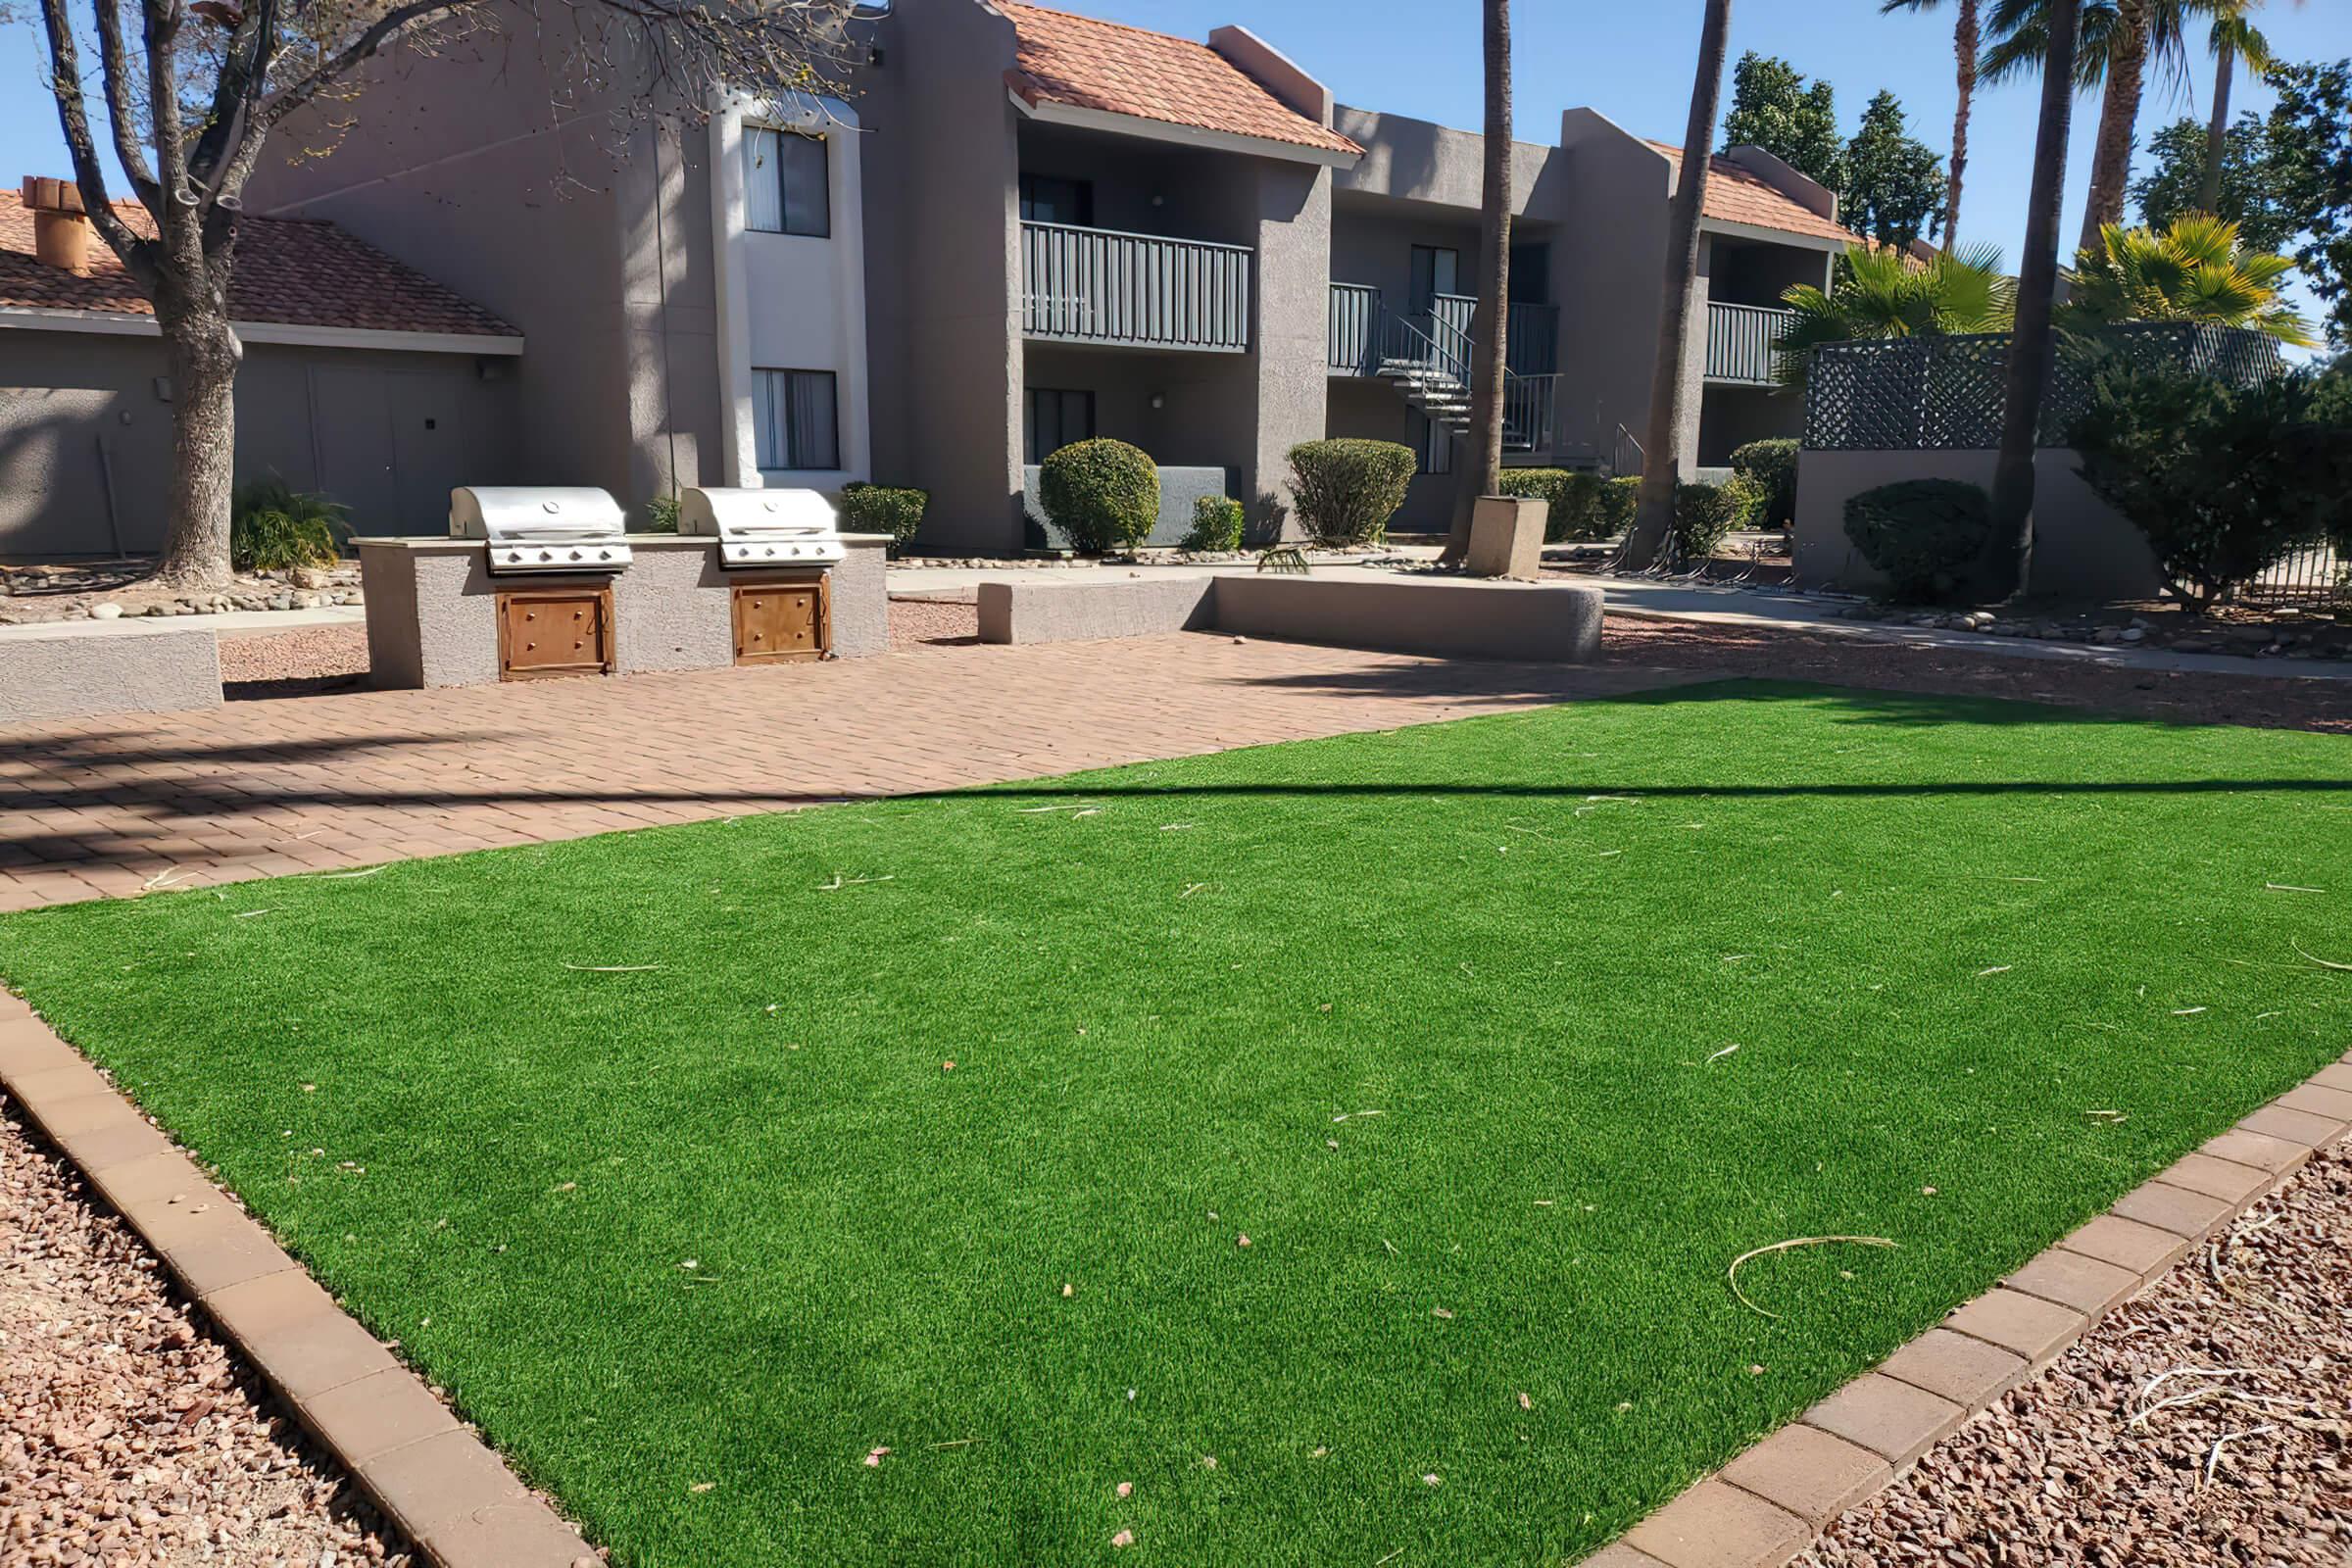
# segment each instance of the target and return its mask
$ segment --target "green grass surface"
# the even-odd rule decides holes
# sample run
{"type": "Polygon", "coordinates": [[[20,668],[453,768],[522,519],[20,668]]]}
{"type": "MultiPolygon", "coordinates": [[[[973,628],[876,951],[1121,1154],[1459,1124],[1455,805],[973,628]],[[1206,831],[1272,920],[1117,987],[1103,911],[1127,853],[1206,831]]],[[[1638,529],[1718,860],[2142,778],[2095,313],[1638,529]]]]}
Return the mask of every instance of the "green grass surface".
{"type": "Polygon", "coordinates": [[[2297,956],[2352,959],[2352,744],[2310,734],[2113,722],[2020,706],[1733,685],[1152,764],[976,795],[833,808],[30,913],[0,922],[0,971],[229,1180],[299,1253],[628,1565],[1093,1562],[1132,1529],[1135,1561],[1421,1567],[1554,1562],[1590,1549],[2223,1125],[2340,1054],[2352,1032],[2352,979],[2297,956]],[[1747,1249],[1823,1232],[1886,1235],[1898,1250],[1822,1249],[1758,1259],[1740,1277],[1771,1320],[1733,1299],[1724,1268],[1747,1249]]]}

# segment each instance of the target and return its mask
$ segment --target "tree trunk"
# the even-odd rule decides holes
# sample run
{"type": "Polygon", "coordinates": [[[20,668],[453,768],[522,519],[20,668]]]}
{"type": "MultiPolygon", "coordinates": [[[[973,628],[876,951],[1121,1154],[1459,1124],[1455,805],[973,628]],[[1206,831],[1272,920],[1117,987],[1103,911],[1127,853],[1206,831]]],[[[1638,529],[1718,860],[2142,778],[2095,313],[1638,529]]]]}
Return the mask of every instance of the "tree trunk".
{"type": "Polygon", "coordinates": [[[1941,235],[1943,250],[1950,251],[1956,241],[1967,155],[1967,140],[1977,75],[1980,33],[1977,0],[1959,0],[1954,38],[1956,62],[1957,102],[1948,167],[1947,191],[1941,235]]]}
{"type": "Polygon", "coordinates": [[[1655,362],[1636,521],[1623,549],[1622,565],[1638,570],[1652,564],[1671,529],[1680,460],[1678,442],[1688,391],[1684,368],[1695,302],[1700,218],[1725,62],[1731,0],[1707,0],[1677,185],[1670,207],[1655,362]]]}
{"type": "Polygon", "coordinates": [[[1483,33],[1485,87],[1480,282],[1472,328],[1470,467],[1458,484],[1449,535],[1439,564],[1456,564],[1466,556],[1476,499],[1497,493],[1500,472],[1507,341],[1508,266],[1513,197],[1509,0],[1485,0],[1483,33]]]}
{"type": "MultiPolygon", "coordinates": [[[[2092,250],[2102,244],[2102,227],[2122,221],[2152,22],[2151,0],[2120,0],[2114,42],[2110,50],[2080,247],[2092,250]]],[[[2052,69],[2045,60],[2045,74],[2052,69]]]]}
{"type": "Polygon", "coordinates": [[[2011,597],[2022,596],[2030,586],[2034,538],[2034,461],[2038,423],[2052,357],[2051,319],[2057,276],[2057,250],[2082,0],[2050,0],[2048,35],[2016,315],[2005,376],[2003,428],[1990,498],[1992,571],[2011,597]]]}
{"type": "Polygon", "coordinates": [[[2221,42],[2217,57],[2215,89],[2205,147],[2205,163],[2200,185],[2198,208],[2205,213],[2218,215],[2235,55],[2234,45],[2226,36],[2221,42]]]}
{"type": "Polygon", "coordinates": [[[155,577],[159,585],[181,591],[215,591],[225,586],[230,576],[230,502],[233,485],[234,383],[242,350],[224,311],[210,304],[173,308],[159,299],[156,313],[163,331],[172,398],[173,466],[169,487],[166,542],[155,577]]]}

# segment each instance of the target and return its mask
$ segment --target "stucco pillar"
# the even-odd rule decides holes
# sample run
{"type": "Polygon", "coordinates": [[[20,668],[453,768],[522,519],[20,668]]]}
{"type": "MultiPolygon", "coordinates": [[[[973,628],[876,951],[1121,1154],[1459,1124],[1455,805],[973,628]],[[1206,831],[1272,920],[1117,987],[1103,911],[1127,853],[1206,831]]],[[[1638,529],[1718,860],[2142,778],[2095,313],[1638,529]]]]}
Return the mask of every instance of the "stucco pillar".
{"type": "Polygon", "coordinates": [[[1253,182],[1256,200],[1256,314],[1252,345],[1255,364],[1256,414],[1250,470],[1241,476],[1242,496],[1254,525],[1263,525],[1270,501],[1287,518],[1290,505],[1287,453],[1296,443],[1322,438],[1326,432],[1326,330],[1330,268],[1332,173],[1329,168],[1257,159],[1253,182]]]}

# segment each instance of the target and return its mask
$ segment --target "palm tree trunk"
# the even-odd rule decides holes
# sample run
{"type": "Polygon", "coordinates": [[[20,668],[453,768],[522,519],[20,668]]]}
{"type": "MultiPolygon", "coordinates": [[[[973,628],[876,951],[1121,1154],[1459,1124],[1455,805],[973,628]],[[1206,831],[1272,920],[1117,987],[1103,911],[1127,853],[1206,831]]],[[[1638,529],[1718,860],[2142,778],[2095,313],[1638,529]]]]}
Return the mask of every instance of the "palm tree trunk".
{"type": "Polygon", "coordinates": [[[1941,228],[1941,244],[1948,252],[1956,242],[1967,154],[1967,140],[1977,75],[1980,33],[1977,0],[1959,0],[1954,41],[1957,70],[1957,101],[1948,169],[1946,201],[1941,228]]]}
{"type": "Polygon", "coordinates": [[[1707,0],[1677,184],[1669,210],[1657,343],[1637,518],[1624,547],[1623,564],[1640,570],[1654,561],[1671,528],[1679,464],[1678,437],[1690,389],[1684,371],[1695,299],[1700,219],[1725,63],[1731,0],[1707,0]]]}
{"type": "Polygon", "coordinates": [[[1508,263],[1513,196],[1509,0],[1484,0],[1485,113],[1480,281],[1472,327],[1470,467],[1457,491],[1450,531],[1439,564],[1454,564],[1466,556],[1476,499],[1496,493],[1500,476],[1507,336],[1508,263]]]}
{"type": "Polygon", "coordinates": [[[2226,153],[2229,115],[2235,57],[2234,44],[2226,36],[2220,43],[2217,57],[2215,89],[2205,147],[2205,163],[2200,185],[2198,210],[2218,215],[2223,167],[2226,153]]]}
{"type": "Polygon", "coordinates": [[[2034,462],[2038,424],[2052,358],[2051,320],[2057,277],[2057,251],[2082,0],[2049,0],[2048,36],[2016,316],[2006,369],[2003,427],[1991,493],[1991,569],[2011,596],[2024,595],[2031,583],[2034,529],[2034,462]]]}
{"type": "MultiPolygon", "coordinates": [[[[2100,245],[2103,226],[2121,222],[2153,20],[2151,0],[2119,0],[2116,34],[2107,63],[2105,85],[2080,246],[2086,249],[2100,245]]],[[[2045,74],[2052,68],[2044,61],[2045,74]]]]}

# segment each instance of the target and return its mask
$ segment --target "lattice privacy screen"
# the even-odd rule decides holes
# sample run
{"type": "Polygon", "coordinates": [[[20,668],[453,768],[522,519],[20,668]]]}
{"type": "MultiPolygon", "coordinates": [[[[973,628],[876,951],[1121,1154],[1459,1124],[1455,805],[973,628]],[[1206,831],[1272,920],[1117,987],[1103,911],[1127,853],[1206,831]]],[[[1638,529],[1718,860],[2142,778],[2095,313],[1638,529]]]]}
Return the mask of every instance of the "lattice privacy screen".
{"type": "MultiPolygon", "coordinates": [[[[1807,376],[1805,448],[1828,450],[1995,449],[2000,441],[2009,337],[2005,334],[1910,337],[1825,345],[1817,349],[1807,376]]],[[[2061,336],[2040,418],[2039,445],[2063,445],[2065,433],[2087,405],[2092,366],[2102,354],[2113,354],[2135,368],[2173,367],[2244,384],[2282,372],[2283,361],[2276,341],[2251,330],[2186,323],[2151,322],[2106,327],[2092,340],[2061,336]]]]}

